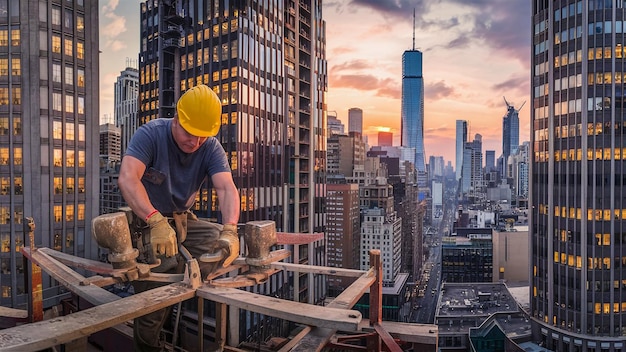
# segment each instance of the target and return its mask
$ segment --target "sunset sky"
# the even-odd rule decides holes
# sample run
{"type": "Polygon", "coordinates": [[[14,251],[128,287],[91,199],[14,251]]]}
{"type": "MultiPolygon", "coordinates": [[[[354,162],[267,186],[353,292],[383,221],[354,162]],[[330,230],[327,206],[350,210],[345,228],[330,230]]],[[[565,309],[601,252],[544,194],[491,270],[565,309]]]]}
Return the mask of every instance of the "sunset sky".
{"type": "MultiPolygon", "coordinates": [[[[325,0],[323,4],[323,16],[326,22],[327,57],[329,74],[328,110],[336,112],[347,127],[348,109],[354,107],[362,108],[364,116],[364,132],[368,137],[370,146],[377,144],[376,132],[379,127],[389,127],[394,134],[394,144],[400,145],[400,122],[402,59],[403,51],[413,49],[413,33],[415,32],[415,49],[423,52],[423,71],[425,86],[425,151],[427,156],[444,156],[446,162],[455,160],[455,120],[469,120],[470,140],[478,133],[483,136],[483,150],[495,150],[498,157],[501,152],[502,120],[506,107],[503,97],[517,108],[525,103],[520,113],[520,142],[529,141],[530,69],[530,2],[514,0],[355,0],[333,1],[325,0]],[[415,11],[415,31],[413,21],[415,11]]],[[[116,78],[127,65],[126,58],[137,60],[139,48],[139,0],[100,0],[100,60],[101,120],[106,116],[113,117],[113,86],[116,78]]]]}

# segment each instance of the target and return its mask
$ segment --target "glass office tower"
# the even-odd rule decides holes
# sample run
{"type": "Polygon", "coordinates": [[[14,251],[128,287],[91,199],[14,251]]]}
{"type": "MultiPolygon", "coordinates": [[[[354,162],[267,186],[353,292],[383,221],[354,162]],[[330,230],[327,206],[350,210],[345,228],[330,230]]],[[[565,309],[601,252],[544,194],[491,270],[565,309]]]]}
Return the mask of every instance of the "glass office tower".
{"type": "Polygon", "coordinates": [[[626,57],[624,49],[626,9],[622,1],[555,1],[533,0],[532,5],[532,97],[531,124],[532,128],[531,197],[531,240],[530,297],[534,339],[553,351],[626,351],[626,108],[624,104],[626,57]]]}
{"type": "Polygon", "coordinates": [[[415,50],[408,50],[403,53],[402,60],[402,85],[401,120],[401,145],[406,147],[415,148],[415,153],[414,164],[417,171],[421,173],[426,173],[425,161],[424,142],[424,85],[422,73],[422,52],[415,50]]]}

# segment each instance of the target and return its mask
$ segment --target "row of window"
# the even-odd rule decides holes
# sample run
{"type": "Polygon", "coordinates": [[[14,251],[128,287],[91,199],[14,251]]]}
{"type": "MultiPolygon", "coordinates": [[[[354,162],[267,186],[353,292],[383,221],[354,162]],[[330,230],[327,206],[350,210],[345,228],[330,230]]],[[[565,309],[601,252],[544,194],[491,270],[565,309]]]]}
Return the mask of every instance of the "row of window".
{"type": "MultiPolygon", "coordinates": [[[[61,36],[56,34],[52,36],[52,52],[55,53],[60,54],[63,52],[65,56],[73,57],[74,53],[74,40],[70,38],[63,39],[63,46],[60,44],[62,43],[61,36]]],[[[79,59],[84,60],[85,49],[83,42],[78,41],[75,42],[76,46],[76,58],[79,59]]]]}
{"type": "Polygon", "coordinates": [[[67,194],[73,194],[76,190],[79,193],[85,193],[85,177],[79,177],[78,180],[77,185],[75,185],[75,177],[54,177],[53,182],[54,194],[62,194],[64,187],[67,194]],[[74,187],[77,186],[77,188],[74,187]]]}
{"type": "MultiPolygon", "coordinates": [[[[65,66],[63,70],[61,64],[53,63],[52,68],[52,81],[56,83],[64,83],[69,86],[74,86],[74,66],[65,66]],[[64,80],[61,78],[64,77],[64,80]],[[64,75],[61,74],[64,73],[64,75]]],[[[79,68],[75,70],[77,74],[76,79],[76,86],[85,88],[85,69],[79,68]]],[[[0,76],[2,72],[2,59],[0,59],[0,76]]],[[[46,74],[42,76],[48,79],[46,74]]]]}
{"type": "MultiPolygon", "coordinates": [[[[553,156],[555,162],[568,161],[584,161],[603,160],[607,161],[614,160],[626,160],[626,148],[607,148],[602,148],[588,149],[584,160],[583,157],[583,153],[581,149],[567,149],[555,151],[553,156]]],[[[549,151],[536,151],[534,154],[534,162],[548,162],[550,158],[549,151]]]]}
{"type": "MultiPolygon", "coordinates": [[[[52,8],[50,21],[52,25],[59,26],[63,23],[63,27],[68,30],[73,30],[73,23],[74,21],[73,10],[65,7],[64,11],[63,22],[61,16],[62,11],[60,7],[54,5],[52,8]]],[[[84,16],[81,14],[76,14],[76,31],[79,33],[84,33],[85,23],[84,16]]],[[[46,12],[40,12],[40,16],[44,16],[46,12]]],[[[45,16],[42,20],[45,21],[45,16]]]]}
{"type": "MultiPolygon", "coordinates": [[[[612,211],[609,209],[587,209],[587,220],[608,221],[613,219],[618,220],[626,220],[626,209],[615,209],[612,211]]],[[[581,208],[562,206],[554,206],[554,216],[558,217],[581,220],[582,216],[582,212],[581,208]]],[[[538,213],[544,215],[548,215],[549,206],[544,204],[539,204],[538,213]]]]}
{"type": "MultiPolygon", "coordinates": [[[[56,167],[61,167],[64,165],[67,167],[75,167],[77,163],[78,167],[85,167],[85,150],[79,150],[76,154],[76,151],[68,149],[69,150],[65,150],[65,158],[63,158],[63,150],[59,149],[53,149],[53,165],[56,167]],[[65,162],[62,161],[65,159],[65,162]]],[[[0,161],[2,158],[2,148],[0,148],[0,161]]]]}
{"type": "MultiPolygon", "coordinates": [[[[76,124],[73,122],[69,122],[53,121],[53,139],[59,139],[64,140],[71,141],[75,140],[75,128],[76,124]],[[65,125],[65,132],[64,134],[63,127],[65,125]]],[[[85,123],[78,123],[78,137],[77,139],[80,143],[85,141],[85,123]]]]}

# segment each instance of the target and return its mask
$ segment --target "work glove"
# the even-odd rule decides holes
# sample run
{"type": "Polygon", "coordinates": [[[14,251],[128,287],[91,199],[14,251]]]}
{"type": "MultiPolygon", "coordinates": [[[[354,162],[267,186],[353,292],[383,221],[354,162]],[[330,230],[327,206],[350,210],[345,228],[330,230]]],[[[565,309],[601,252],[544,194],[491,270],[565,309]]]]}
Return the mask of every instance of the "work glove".
{"type": "Polygon", "coordinates": [[[159,212],[157,212],[146,220],[147,223],[150,228],[150,241],[155,255],[164,255],[167,257],[175,256],[178,252],[178,248],[175,231],[169,224],[166,218],[159,212]]]}
{"type": "Polygon", "coordinates": [[[232,264],[232,263],[239,255],[240,246],[239,241],[239,237],[237,231],[237,225],[233,224],[224,224],[221,232],[217,242],[217,248],[223,249],[226,257],[223,262],[223,267],[226,267],[232,264]]]}

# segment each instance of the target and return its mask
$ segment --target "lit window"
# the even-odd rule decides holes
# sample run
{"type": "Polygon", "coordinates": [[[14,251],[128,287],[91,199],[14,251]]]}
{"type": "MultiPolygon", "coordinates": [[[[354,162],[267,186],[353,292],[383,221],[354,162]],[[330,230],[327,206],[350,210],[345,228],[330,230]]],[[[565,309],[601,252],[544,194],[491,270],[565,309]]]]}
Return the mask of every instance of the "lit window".
{"type": "Polygon", "coordinates": [[[77,215],[77,220],[85,220],[85,204],[78,204],[77,215]]]}
{"type": "Polygon", "coordinates": [[[8,46],[8,30],[0,30],[0,46],[8,46]]]}
{"type": "Polygon", "coordinates": [[[2,147],[4,148],[0,148],[0,165],[8,165],[9,163],[9,148],[2,147]]]}
{"type": "Polygon", "coordinates": [[[70,194],[74,193],[74,177],[67,177],[66,180],[66,191],[69,195],[70,194]]]}
{"type": "Polygon", "coordinates": [[[83,33],[84,31],[84,17],[81,15],[77,15],[76,24],[76,29],[78,33],[83,33]]]}
{"type": "Polygon", "coordinates": [[[9,118],[7,117],[0,117],[0,135],[8,135],[9,127],[9,118]]]}
{"type": "Polygon", "coordinates": [[[60,36],[56,35],[53,35],[52,38],[52,52],[60,54],[61,52],[61,40],[60,36]]]}
{"type": "Polygon", "coordinates": [[[62,139],[62,123],[59,121],[53,121],[53,139],[62,139]]]}
{"type": "Polygon", "coordinates": [[[53,206],[54,220],[56,222],[61,222],[62,218],[62,206],[60,205],[55,205],[53,206]]]}
{"type": "Polygon", "coordinates": [[[3,76],[7,76],[9,71],[8,70],[8,59],[6,58],[0,58],[0,75],[3,76]]]}
{"type": "Polygon", "coordinates": [[[64,42],[64,54],[67,56],[73,56],[73,43],[71,39],[65,39],[64,42]]]}
{"type": "Polygon", "coordinates": [[[8,105],[9,101],[8,96],[8,88],[0,88],[0,105],[8,105]]]}
{"type": "Polygon", "coordinates": [[[53,154],[53,165],[56,167],[62,167],[62,150],[60,149],[54,149],[53,154]]]}
{"type": "Polygon", "coordinates": [[[78,166],[81,167],[85,167],[85,151],[81,150],[79,150],[78,153],[78,166]]]}
{"type": "Polygon", "coordinates": [[[80,87],[85,87],[85,73],[83,69],[78,69],[77,72],[77,85],[80,87]]]}
{"type": "Polygon", "coordinates": [[[68,113],[73,113],[74,111],[74,97],[70,95],[66,95],[65,104],[65,111],[68,113]]]}
{"type": "Polygon", "coordinates": [[[78,193],[85,193],[85,178],[83,177],[79,177],[78,182],[78,193]]]}
{"type": "Polygon", "coordinates": [[[21,105],[21,89],[20,87],[16,87],[12,89],[13,99],[13,104],[16,105],[21,105]]]}
{"type": "Polygon", "coordinates": [[[69,167],[74,167],[75,165],[75,154],[74,150],[66,150],[66,166],[69,167]]]}
{"type": "Polygon", "coordinates": [[[85,140],[85,125],[83,124],[79,124],[78,127],[78,141],[84,142],[85,140]]]}
{"type": "Polygon", "coordinates": [[[84,43],[80,42],[77,42],[76,55],[78,59],[84,59],[84,43]]]}
{"type": "Polygon", "coordinates": [[[19,46],[20,44],[20,30],[18,29],[12,29],[11,32],[11,45],[14,46],[19,46]]]}
{"type": "Polygon", "coordinates": [[[21,74],[21,62],[20,58],[12,58],[11,61],[11,74],[14,76],[20,76],[21,74]]]}
{"type": "Polygon", "coordinates": [[[75,136],[74,127],[74,123],[70,122],[67,122],[66,125],[66,132],[65,139],[69,141],[73,141],[75,136]]]}
{"type": "Polygon", "coordinates": [[[14,150],[14,165],[22,165],[22,160],[23,162],[22,155],[22,148],[20,147],[15,147],[14,150]]]}
{"type": "Polygon", "coordinates": [[[69,222],[73,221],[74,219],[74,205],[72,204],[68,204],[66,207],[66,221],[69,222]]]}
{"type": "Polygon", "coordinates": [[[58,195],[62,194],[63,190],[62,186],[63,178],[61,177],[55,177],[53,178],[54,194],[58,195]]]}

